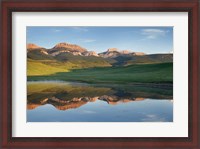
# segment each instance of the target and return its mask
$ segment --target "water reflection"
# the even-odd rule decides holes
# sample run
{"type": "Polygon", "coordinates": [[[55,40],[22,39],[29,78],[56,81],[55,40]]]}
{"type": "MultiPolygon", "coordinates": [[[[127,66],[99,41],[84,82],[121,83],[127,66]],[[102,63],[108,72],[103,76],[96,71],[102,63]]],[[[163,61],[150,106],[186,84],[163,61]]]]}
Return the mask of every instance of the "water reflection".
{"type": "Polygon", "coordinates": [[[173,106],[172,108],[173,103],[168,101],[172,101],[173,96],[172,88],[168,86],[162,86],[157,87],[136,85],[98,85],[100,86],[80,83],[68,82],[29,82],[27,87],[27,121],[55,121],[57,118],[57,121],[95,121],[93,122],[102,121],[102,122],[109,121],[173,121],[173,106]],[[43,110],[44,114],[46,110],[46,112],[51,113],[51,116],[47,115],[40,119],[40,110],[43,110]],[[133,112],[134,107],[139,110],[143,110],[138,115],[137,111],[133,112]],[[156,114],[153,112],[158,105],[156,114]],[[66,119],[66,115],[69,115],[71,118],[66,119]],[[91,112],[98,117],[91,116],[91,112]],[[65,111],[65,116],[63,113],[57,111],[65,111]],[[84,115],[85,119],[79,117],[84,115]],[[70,112],[73,108],[73,113],[70,114],[70,112]],[[104,111],[107,111],[106,117],[104,111]],[[52,115],[55,115],[56,118],[53,118],[52,115]],[[163,111],[165,108],[168,110],[163,111]],[[128,116],[132,114],[132,117],[128,116]],[[166,119],[164,118],[169,117],[166,119]]]}

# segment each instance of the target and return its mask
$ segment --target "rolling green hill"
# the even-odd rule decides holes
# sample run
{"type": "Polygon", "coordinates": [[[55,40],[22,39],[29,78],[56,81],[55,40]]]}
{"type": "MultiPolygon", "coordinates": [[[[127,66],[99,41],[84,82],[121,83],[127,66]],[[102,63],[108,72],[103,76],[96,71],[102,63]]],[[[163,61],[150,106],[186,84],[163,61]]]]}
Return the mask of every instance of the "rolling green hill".
{"type": "Polygon", "coordinates": [[[68,72],[69,70],[76,69],[88,68],[99,67],[110,67],[111,65],[106,60],[102,60],[102,58],[96,58],[92,56],[84,57],[83,58],[80,56],[75,56],[67,54],[66,55],[62,54],[62,57],[64,57],[64,61],[63,58],[61,61],[61,56],[58,55],[56,58],[60,57],[58,58],[60,59],[59,61],[55,59],[40,59],[36,60],[30,59],[27,60],[27,74],[28,76],[43,75],[49,75],[54,74],[58,72],[68,72]]]}
{"type": "Polygon", "coordinates": [[[76,81],[92,83],[132,83],[136,82],[143,83],[173,83],[173,54],[153,54],[149,55],[143,54],[145,53],[140,54],[136,52],[131,53],[123,52],[116,51],[116,49],[111,49],[101,55],[91,51],[87,51],[87,50],[79,46],[65,43],[61,43],[51,49],[46,49],[33,44],[30,44],[27,49],[27,72],[28,80],[57,80],[76,81]]]}
{"type": "Polygon", "coordinates": [[[63,66],[56,67],[55,65],[53,66],[54,65],[45,64],[44,60],[43,62],[39,61],[29,60],[27,62],[27,76],[36,76],[45,75],[49,75],[60,72],[65,72],[70,71],[66,68],[67,69],[63,68],[63,66]]]}
{"type": "Polygon", "coordinates": [[[82,69],[78,69],[72,70],[68,72],[58,72],[52,75],[48,75],[34,76],[30,75],[28,76],[28,80],[58,80],[71,81],[75,81],[91,83],[137,83],[172,83],[173,81],[173,63],[162,63],[158,64],[141,64],[126,66],[112,67],[92,68],[82,69]]]}
{"type": "Polygon", "coordinates": [[[102,67],[113,66],[103,58],[99,57],[91,56],[78,56],[80,55],[74,56],[73,54],[69,53],[62,53],[55,56],[55,59],[58,61],[65,62],[69,62],[77,65],[77,68],[81,68],[98,67],[102,67]]]}
{"type": "Polygon", "coordinates": [[[119,56],[115,58],[112,58],[116,61],[112,63],[114,64],[112,65],[117,65],[121,66],[126,65],[124,66],[135,64],[142,64],[159,63],[163,63],[172,62],[173,60],[173,54],[150,54],[150,55],[134,56],[127,55],[119,56]]]}
{"type": "Polygon", "coordinates": [[[34,60],[52,60],[55,58],[53,56],[45,54],[46,51],[47,53],[47,50],[45,49],[33,49],[35,50],[28,51],[27,56],[27,58],[34,60]]]}

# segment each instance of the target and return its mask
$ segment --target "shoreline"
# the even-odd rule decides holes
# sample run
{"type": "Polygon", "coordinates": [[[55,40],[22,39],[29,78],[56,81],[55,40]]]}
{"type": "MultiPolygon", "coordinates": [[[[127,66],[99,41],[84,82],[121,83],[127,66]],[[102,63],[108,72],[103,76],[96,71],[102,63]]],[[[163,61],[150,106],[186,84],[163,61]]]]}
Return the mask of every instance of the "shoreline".
{"type": "Polygon", "coordinates": [[[33,80],[27,79],[27,84],[34,83],[64,83],[78,85],[87,85],[104,86],[121,86],[126,85],[131,86],[135,86],[140,87],[138,86],[145,87],[154,87],[158,88],[156,87],[163,88],[173,88],[173,83],[152,83],[146,82],[148,83],[140,82],[133,82],[129,83],[129,82],[126,83],[122,82],[124,83],[114,82],[94,82],[78,81],[74,81],[68,80],[70,81],[55,79],[54,81],[53,79],[49,80],[48,79],[46,80],[33,80]]]}

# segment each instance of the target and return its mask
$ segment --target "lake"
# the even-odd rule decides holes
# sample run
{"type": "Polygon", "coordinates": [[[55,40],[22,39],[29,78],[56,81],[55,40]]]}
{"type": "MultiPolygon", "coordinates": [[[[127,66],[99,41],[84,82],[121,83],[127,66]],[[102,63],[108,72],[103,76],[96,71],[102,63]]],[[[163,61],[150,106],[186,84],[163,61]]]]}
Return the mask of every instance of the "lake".
{"type": "Polygon", "coordinates": [[[27,122],[173,122],[173,87],[158,85],[160,86],[131,84],[127,85],[117,84],[98,84],[100,85],[74,82],[54,81],[28,81],[27,86],[27,122]]]}

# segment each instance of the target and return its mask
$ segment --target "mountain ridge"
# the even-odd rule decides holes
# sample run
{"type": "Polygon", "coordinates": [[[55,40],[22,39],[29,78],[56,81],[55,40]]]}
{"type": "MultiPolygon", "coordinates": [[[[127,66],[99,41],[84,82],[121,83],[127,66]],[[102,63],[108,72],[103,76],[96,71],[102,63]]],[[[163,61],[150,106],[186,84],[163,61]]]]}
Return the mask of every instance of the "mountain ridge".
{"type": "Polygon", "coordinates": [[[44,49],[42,50],[46,52],[44,53],[51,55],[51,56],[55,56],[61,53],[66,53],[66,52],[74,54],[72,55],[89,56],[95,56],[100,57],[98,56],[105,58],[112,57],[116,57],[121,55],[125,55],[129,54],[134,55],[147,55],[143,52],[133,52],[130,50],[120,50],[116,48],[111,48],[107,49],[107,51],[99,53],[97,53],[94,51],[90,51],[87,49],[75,44],[65,43],[67,42],[62,42],[55,45],[55,46],[49,49],[44,48],[32,43],[28,44],[27,43],[27,47],[28,51],[33,50],[35,50],[44,49]]]}
{"type": "Polygon", "coordinates": [[[59,43],[54,46],[53,48],[47,49],[43,47],[39,46],[35,44],[27,44],[27,57],[28,59],[37,60],[51,60],[59,62],[66,62],[70,63],[74,67],[92,67],[119,66],[125,66],[135,64],[156,63],[174,62],[173,61],[173,54],[168,53],[166,54],[146,54],[142,52],[133,52],[130,50],[120,50],[116,48],[110,48],[106,50],[107,51],[101,53],[97,53],[93,51],[89,51],[89,50],[78,45],[74,44],[65,43],[63,42],[64,43],[59,43]]]}

